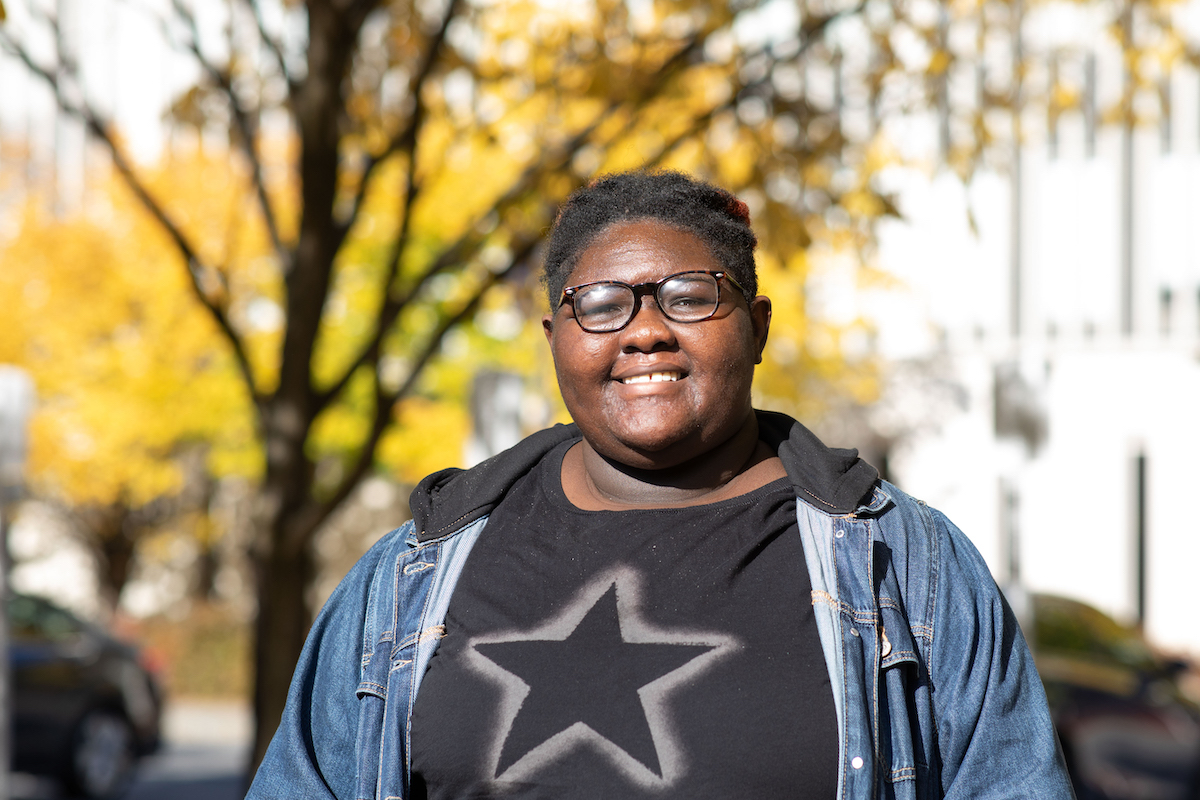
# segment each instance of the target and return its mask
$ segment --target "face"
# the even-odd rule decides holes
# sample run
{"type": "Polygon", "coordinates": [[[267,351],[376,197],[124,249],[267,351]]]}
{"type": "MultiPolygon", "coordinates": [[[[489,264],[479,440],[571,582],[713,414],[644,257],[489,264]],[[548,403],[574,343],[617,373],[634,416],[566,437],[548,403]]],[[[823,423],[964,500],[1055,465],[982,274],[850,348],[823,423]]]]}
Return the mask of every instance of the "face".
{"type": "MultiPolygon", "coordinates": [[[[600,334],[584,332],[573,317],[569,302],[543,318],[563,399],[589,445],[612,460],[641,469],[661,469],[680,465],[725,442],[744,425],[751,410],[750,388],[755,364],[759,362],[770,322],[770,301],[762,296],[749,303],[725,280],[721,281],[722,303],[712,319],[691,323],[676,323],[662,315],[651,296],[642,297],[637,313],[623,330],[600,334]]],[[[610,279],[637,285],[688,270],[723,270],[702,240],[693,234],[651,219],[612,224],[580,255],[567,286],[610,279]]]]}

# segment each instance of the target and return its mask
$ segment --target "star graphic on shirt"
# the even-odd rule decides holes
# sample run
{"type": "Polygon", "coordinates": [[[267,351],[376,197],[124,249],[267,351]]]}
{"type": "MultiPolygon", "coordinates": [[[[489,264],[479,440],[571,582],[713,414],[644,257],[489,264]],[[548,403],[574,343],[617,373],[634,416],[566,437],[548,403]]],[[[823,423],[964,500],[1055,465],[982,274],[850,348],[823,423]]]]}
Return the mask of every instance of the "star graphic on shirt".
{"type": "Polygon", "coordinates": [[[535,630],[474,639],[471,646],[479,657],[475,663],[505,688],[500,710],[502,723],[493,755],[496,780],[519,780],[581,746],[590,746],[637,783],[649,786],[669,784],[681,773],[683,756],[672,729],[666,695],[679,684],[705,671],[734,641],[727,635],[658,629],[641,619],[637,575],[628,570],[619,570],[591,583],[559,616],[535,630]],[[600,702],[580,704],[580,697],[599,698],[600,702]]]}

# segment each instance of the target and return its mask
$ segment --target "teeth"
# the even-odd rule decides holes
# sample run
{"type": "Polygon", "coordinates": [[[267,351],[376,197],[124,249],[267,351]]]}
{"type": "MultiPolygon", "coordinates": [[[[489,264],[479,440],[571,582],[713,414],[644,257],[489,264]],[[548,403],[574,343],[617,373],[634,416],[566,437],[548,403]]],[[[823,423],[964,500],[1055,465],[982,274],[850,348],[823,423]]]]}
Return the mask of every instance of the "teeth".
{"type": "Polygon", "coordinates": [[[625,384],[634,384],[664,382],[672,382],[677,381],[680,377],[680,373],[674,372],[655,372],[649,374],[636,376],[621,380],[625,384]]]}

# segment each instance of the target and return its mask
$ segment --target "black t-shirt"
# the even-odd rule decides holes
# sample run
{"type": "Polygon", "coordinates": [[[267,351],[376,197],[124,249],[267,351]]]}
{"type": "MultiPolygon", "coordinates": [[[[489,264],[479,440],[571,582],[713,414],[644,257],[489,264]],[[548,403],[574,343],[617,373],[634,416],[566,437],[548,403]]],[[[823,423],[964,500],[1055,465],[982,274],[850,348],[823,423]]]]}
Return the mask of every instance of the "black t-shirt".
{"type": "Polygon", "coordinates": [[[685,508],[598,512],[576,509],[562,493],[560,473],[566,442],[509,491],[471,552],[448,608],[445,635],[421,684],[412,719],[413,796],[435,798],[832,798],[836,793],[838,742],[833,696],[811,605],[811,588],[796,524],[794,493],[784,479],[729,501],[685,508]]]}

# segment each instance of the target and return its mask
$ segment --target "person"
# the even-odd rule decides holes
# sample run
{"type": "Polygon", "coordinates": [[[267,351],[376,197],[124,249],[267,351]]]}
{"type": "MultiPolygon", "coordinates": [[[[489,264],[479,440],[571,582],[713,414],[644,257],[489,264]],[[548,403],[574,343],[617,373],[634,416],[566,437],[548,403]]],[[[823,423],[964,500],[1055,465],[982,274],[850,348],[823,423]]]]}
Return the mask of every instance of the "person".
{"type": "Polygon", "coordinates": [[[379,541],[340,584],[316,620],[297,667],[283,719],[249,790],[249,798],[424,798],[543,797],[1066,798],[1072,795],[1038,675],[1017,623],[976,549],[944,516],[887,483],[852,450],[830,449],[791,417],[753,409],[750,385],[768,338],[772,303],[758,293],[749,212],[731,193],[677,172],[633,172],[604,177],[574,194],[561,208],[549,238],[544,277],[551,311],[542,319],[563,400],[575,424],[544,429],[474,468],[430,474],[411,494],[411,520],[379,541]]]}

